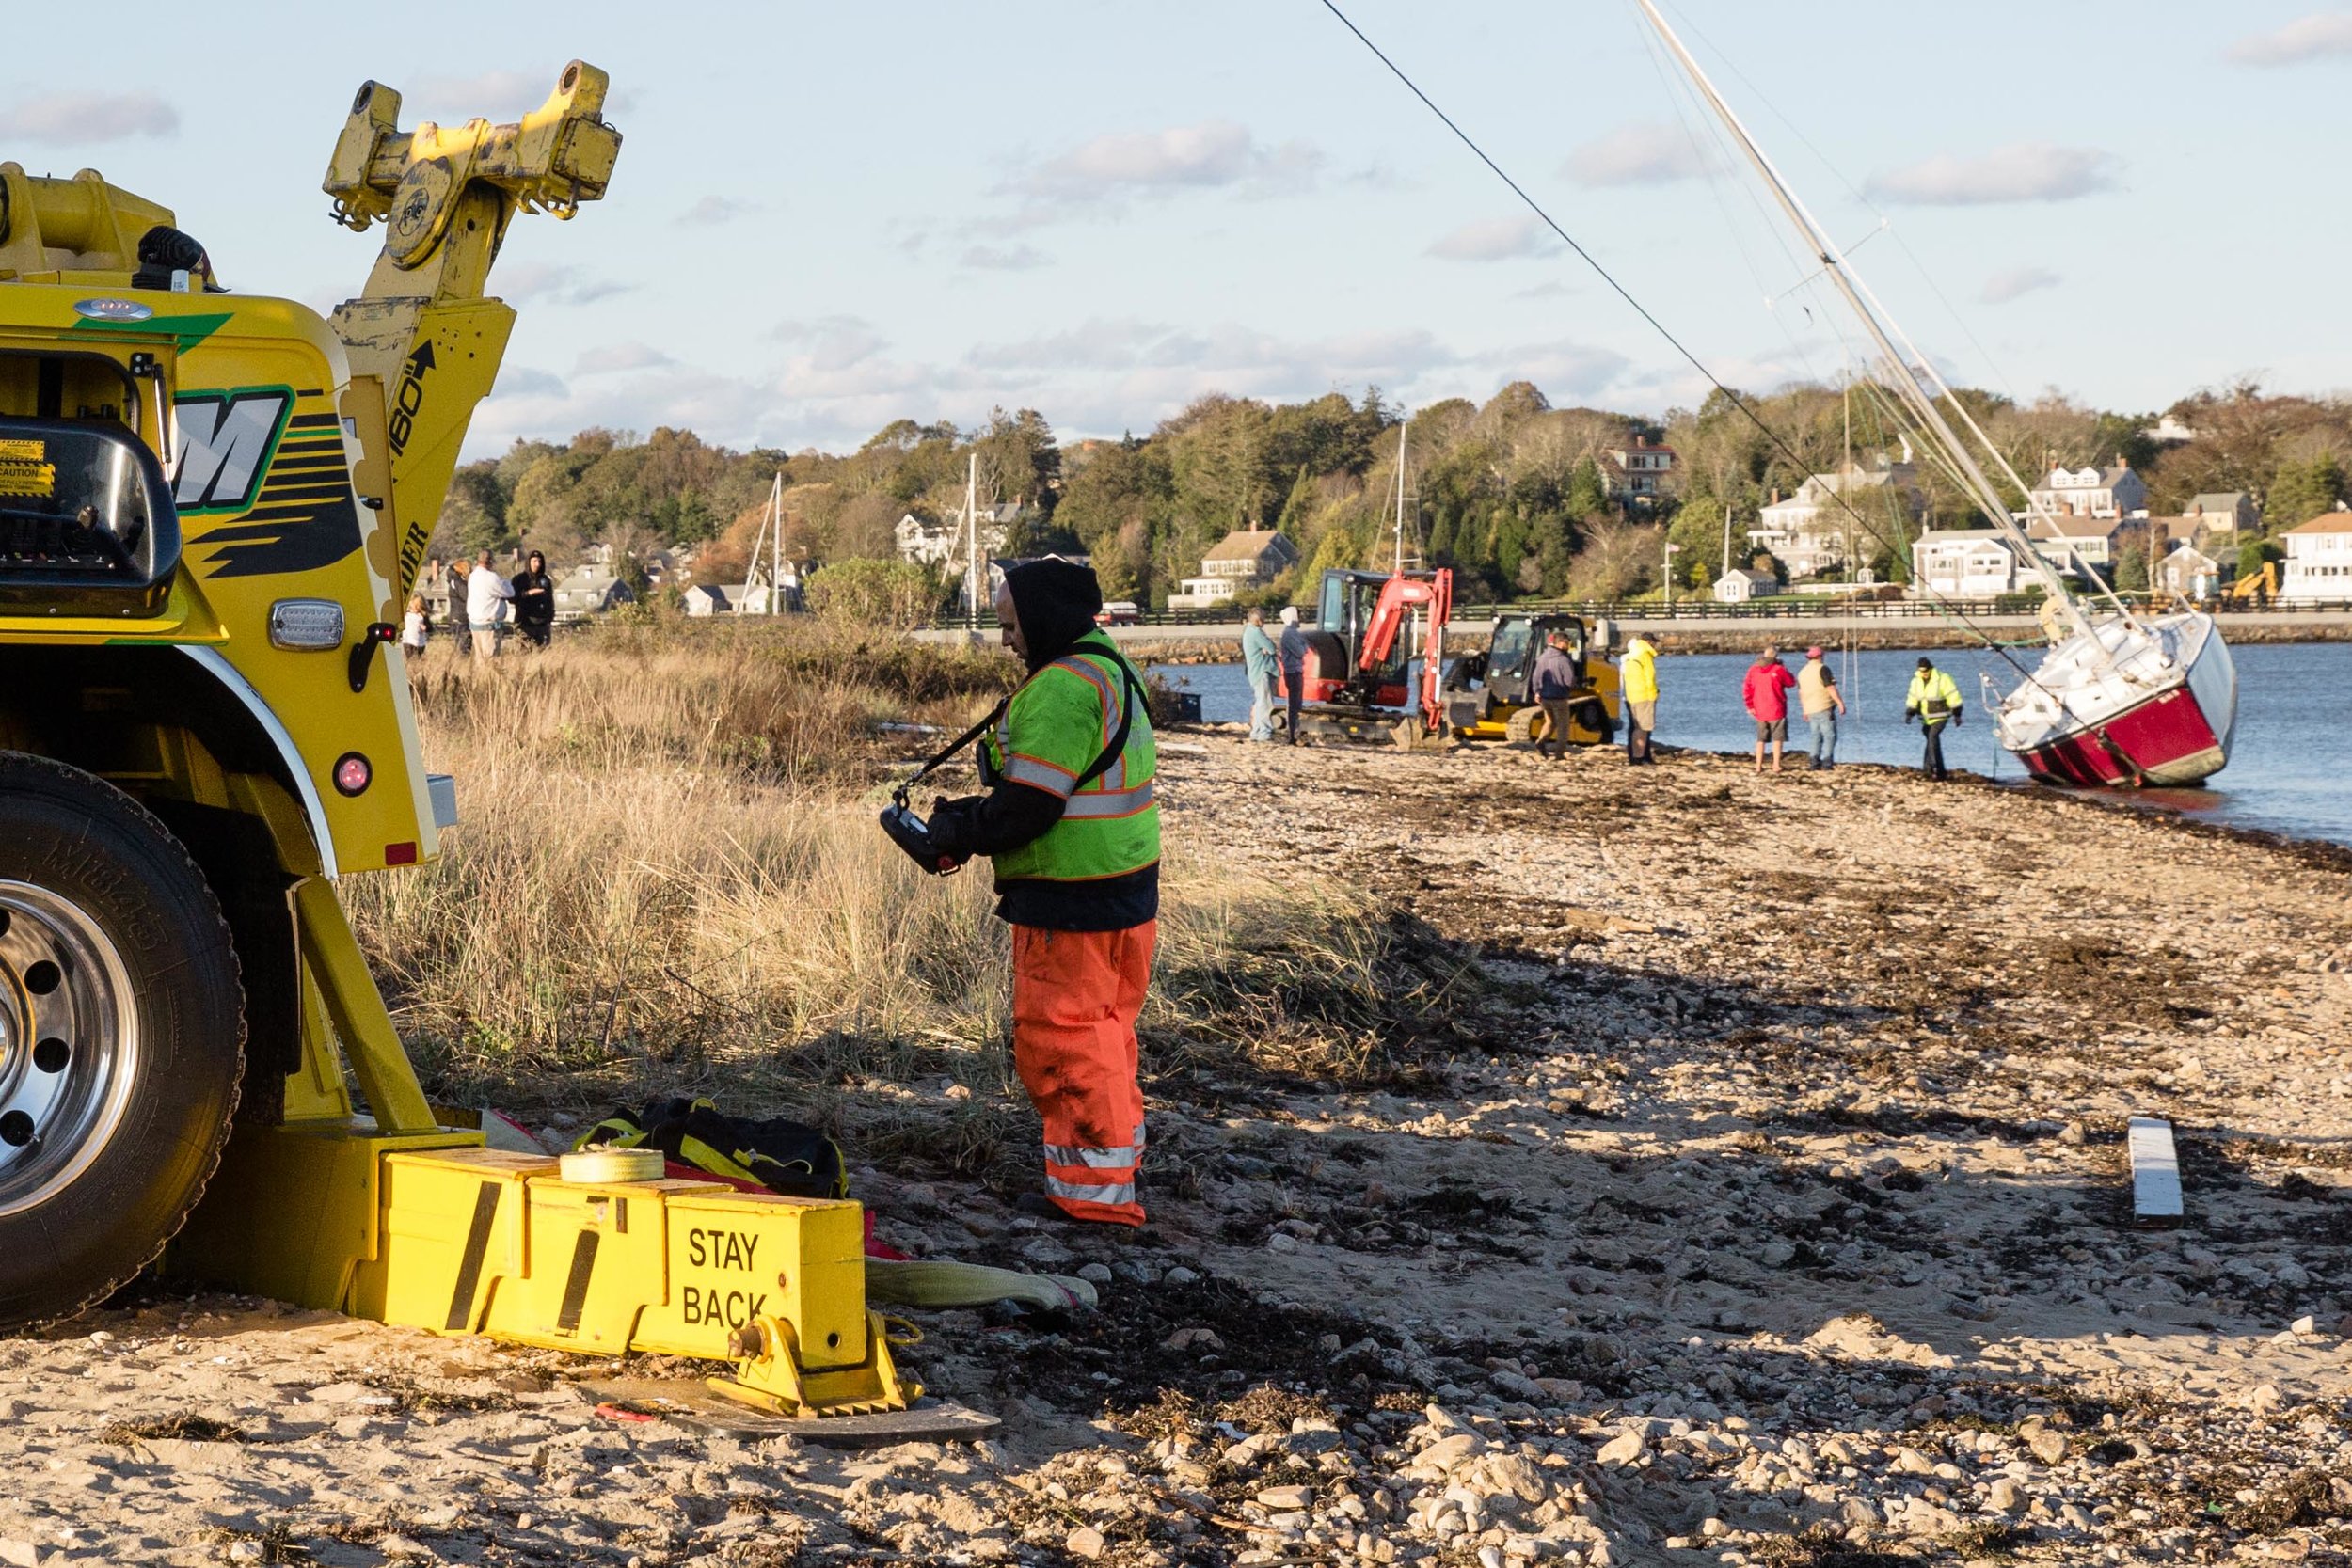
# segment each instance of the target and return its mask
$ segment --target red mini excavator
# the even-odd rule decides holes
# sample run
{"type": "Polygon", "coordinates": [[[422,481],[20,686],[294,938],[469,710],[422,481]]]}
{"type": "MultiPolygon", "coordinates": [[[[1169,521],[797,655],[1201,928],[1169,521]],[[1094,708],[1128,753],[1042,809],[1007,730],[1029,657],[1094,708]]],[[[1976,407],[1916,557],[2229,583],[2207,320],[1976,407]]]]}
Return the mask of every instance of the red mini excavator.
{"type": "MultiPolygon", "coordinates": [[[[1441,569],[1391,575],[1350,570],[1326,570],[1321,580],[1315,626],[1306,633],[1309,648],[1302,684],[1304,728],[1321,737],[1364,741],[1391,739],[1408,746],[1447,733],[1441,696],[1444,631],[1452,607],[1452,573],[1441,569]],[[1412,646],[1403,633],[1408,617],[1422,628],[1412,646]],[[1419,719],[1398,712],[1417,706],[1419,719]]],[[[1278,685],[1278,693],[1287,699],[1287,685],[1278,685]]]]}

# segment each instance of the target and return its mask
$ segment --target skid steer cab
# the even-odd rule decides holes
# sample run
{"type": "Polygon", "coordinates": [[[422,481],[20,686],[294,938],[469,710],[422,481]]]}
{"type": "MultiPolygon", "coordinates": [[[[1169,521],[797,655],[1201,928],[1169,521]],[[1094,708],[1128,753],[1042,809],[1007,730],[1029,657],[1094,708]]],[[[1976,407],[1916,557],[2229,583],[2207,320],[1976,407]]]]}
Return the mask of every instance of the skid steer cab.
{"type": "Polygon", "coordinates": [[[497,374],[514,316],[485,287],[510,222],[532,211],[566,219],[605,192],[621,137],[603,119],[605,73],[574,61],[543,105],[515,124],[400,127],[400,94],[367,82],[334,144],[324,183],[339,223],[385,234],[364,290],[325,318],[300,302],[227,290],[227,275],[266,261],[271,245],[247,240],[228,267],[159,206],[87,172],[50,180],[0,161],[0,1328],[72,1315],[158,1259],[180,1275],[421,1326],[612,1354],[642,1347],[739,1361],[736,1394],[789,1413],[904,1403],[883,1338],[865,1307],[858,1206],[748,1195],[709,1180],[566,1181],[555,1159],[492,1152],[429,1107],[337,897],[338,879],[431,863],[454,817],[454,789],[423,771],[405,659],[393,638],[474,410],[497,374]]]}
{"type": "Polygon", "coordinates": [[[1501,613],[1495,619],[1486,649],[1465,653],[1447,670],[1444,699],[1449,725],[1457,737],[1527,741],[1544,715],[1534,692],[1534,665],[1549,638],[1557,631],[1567,635],[1570,664],[1580,672],[1567,741],[1580,745],[1606,745],[1614,737],[1622,716],[1619,673],[1608,657],[1613,629],[1607,620],[1590,624],[1570,613],[1525,614],[1501,613]]]}

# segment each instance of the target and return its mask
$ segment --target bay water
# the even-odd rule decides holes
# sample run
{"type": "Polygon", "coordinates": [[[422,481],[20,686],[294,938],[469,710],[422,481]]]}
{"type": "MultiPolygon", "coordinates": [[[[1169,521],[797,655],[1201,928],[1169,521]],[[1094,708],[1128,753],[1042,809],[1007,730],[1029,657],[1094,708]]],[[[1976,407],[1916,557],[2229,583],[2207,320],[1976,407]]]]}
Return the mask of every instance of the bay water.
{"type": "MultiPolygon", "coordinates": [[[[2203,788],[2139,792],[2122,798],[2206,820],[2352,845],[2352,643],[2255,644],[2233,649],[2239,678],[2239,706],[2231,763],[2203,788]]],[[[1659,660],[1659,741],[1676,746],[1748,754],[1755,730],[1740,697],[1749,655],[1663,655],[1659,660]]],[[[1839,761],[1918,765],[1922,734],[1902,721],[1903,702],[1919,652],[1874,649],[1851,655],[1832,649],[1828,659],[1850,705],[1837,746],[1839,761]]],[[[1989,650],[1942,650],[1928,655],[1953,676],[1969,703],[1962,726],[1945,736],[1947,765],[2007,782],[2024,782],[2023,766],[1996,746],[1980,677],[1991,677],[1993,693],[2011,689],[2022,677],[1999,654],[1989,650]]],[[[1199,692],[1207,721],[1247,721],[1249,696],[1241,665],[1151,666],[1169,686],[1199,692]]],[[[1808,733],[1802,718],[1791,718],[1790,766],[1800,766],[1808,733]]],[[[2018,660],[2029,669],[2040,650],[2019,650],[2018,660]]],[[[1793,673],[1802,657],[1785,656],[1793,673]]]]}

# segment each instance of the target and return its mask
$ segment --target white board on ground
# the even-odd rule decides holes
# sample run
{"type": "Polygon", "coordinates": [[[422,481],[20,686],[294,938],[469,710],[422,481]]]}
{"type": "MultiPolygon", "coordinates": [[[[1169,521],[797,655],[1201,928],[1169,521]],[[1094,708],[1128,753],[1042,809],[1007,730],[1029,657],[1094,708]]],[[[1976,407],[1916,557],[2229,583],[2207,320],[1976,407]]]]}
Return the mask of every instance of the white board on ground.
{"type": "Polygon", "coordinates": [[[2134,1216],[2141,1224],[2176,1224],[2184,1217],[2183,1197],[2172,1125],[2159,1118],[2132,1117],[2128,1125],[2127,1144],[2133,1177],[2134,1216]]]}

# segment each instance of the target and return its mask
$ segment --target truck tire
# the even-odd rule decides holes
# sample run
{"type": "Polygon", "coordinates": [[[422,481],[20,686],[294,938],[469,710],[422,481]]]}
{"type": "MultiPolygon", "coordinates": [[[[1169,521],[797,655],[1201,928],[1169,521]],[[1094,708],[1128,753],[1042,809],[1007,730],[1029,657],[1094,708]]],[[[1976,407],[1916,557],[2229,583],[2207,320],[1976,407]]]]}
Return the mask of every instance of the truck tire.
{"type": "Polygon", "coordinates": [[[136,1275],[183,1223],[215,1168],[230,1130],[241,1073],[245,1010],[236,957],[218,903],[185,850],[138,802],[95,776],[44,758],[0,751],[0,1327],[66,1318],[136,1275]]]}

